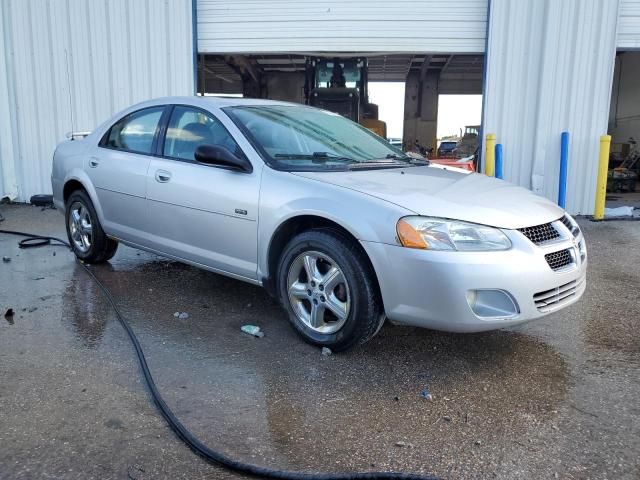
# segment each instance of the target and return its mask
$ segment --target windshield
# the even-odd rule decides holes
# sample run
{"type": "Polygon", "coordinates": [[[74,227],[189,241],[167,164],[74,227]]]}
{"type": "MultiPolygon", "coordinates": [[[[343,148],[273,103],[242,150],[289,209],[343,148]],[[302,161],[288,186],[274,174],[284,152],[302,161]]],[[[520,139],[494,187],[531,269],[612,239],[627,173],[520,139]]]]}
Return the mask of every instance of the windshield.
{"type": "Polygon", "coordinates": [[[403,152],[361,126],[337,114],[306,106],[284,105],[263,105],[230,107],[223,109],[244,131],[270,165],[282,170],[314,170],[368,168],[383,168],[407,166],[411,160],[403,152]]]}

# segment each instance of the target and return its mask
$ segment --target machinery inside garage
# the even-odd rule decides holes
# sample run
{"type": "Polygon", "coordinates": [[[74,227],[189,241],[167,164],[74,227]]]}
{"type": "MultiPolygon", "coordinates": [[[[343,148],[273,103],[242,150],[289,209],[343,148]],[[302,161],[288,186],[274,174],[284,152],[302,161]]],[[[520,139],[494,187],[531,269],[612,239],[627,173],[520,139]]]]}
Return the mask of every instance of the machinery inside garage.
{"type": "Polygon", "coordinates": [[[198,93],[202,95],[215,94],[230,94],[310,104],[338,112],[358,122],[382,136],[387,136],[384,124],[379,117],[377,106],[369,102],[368,86],[370,82],[404,82],[405,88],[402,146],[404,150],[411,150],[417,143],[433,153],[437,148],[438,96],[445,94],[482,94],[483,55],[453,54],[392,54],[326,53],[322,55],[312,54],[198,55],[198,93]]]}

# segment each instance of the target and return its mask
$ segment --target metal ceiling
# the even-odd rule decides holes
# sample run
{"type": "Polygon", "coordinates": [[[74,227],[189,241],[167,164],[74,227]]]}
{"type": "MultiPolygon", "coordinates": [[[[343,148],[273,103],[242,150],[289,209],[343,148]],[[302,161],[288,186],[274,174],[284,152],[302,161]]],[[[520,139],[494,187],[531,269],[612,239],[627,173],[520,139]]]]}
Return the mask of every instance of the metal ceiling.
{"type": "MultiPolygon", "coordinates": [[[[391,81],[404,82],[411,71],[420,72],[425,62],[428,62],[427,71],[451,78],[462,75],[468,78],[474,77],[481,78],[483,67],[483,55],[383,55],[367,56],[369,67],[369,81],[391,81]]],[[[205,79],[207,92],[232,93],[241,93],[242,89],[240,77],[235,69],[220,55],[200,55],[200,67],[199,71],[200,83],[205,79]]],[[[254,55],[244,57],[256,66],[258,70],[264,73],[281,72],[304,72],[305,66],[305,56],[301,55],[284,54],[282,55],[254,55]]],[[[365,56],[354,53],[349,56],[365,56]]]]}

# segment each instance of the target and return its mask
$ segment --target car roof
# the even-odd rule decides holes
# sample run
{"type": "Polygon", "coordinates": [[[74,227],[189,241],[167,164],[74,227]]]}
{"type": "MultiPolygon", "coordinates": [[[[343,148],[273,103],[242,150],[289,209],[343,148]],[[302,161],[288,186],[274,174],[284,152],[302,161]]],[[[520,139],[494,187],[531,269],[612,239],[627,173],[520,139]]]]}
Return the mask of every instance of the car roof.
{"type": "Polygon", "coordinates": [[[194,96],[174,96],[160,97],[140,102],[118,112],[93,130],[92,134],[101,135],[119,119],[134,112],[145,108],[168,105],[189,105],[202,108],[206,110],[212,110],[232,106],[252,106],[271,105],[294,106],[302,108],[315,108],[303,104],[263,99],[236,97],[210,96],[194,96]]]}
{"type": "Polygon", "coordinates": [[[139,108],[156,105],[175,104],[179,104],[198,105],[204,107],[214,107],[221,108],[231,106],[246,106],[277,105],[302,106],[301,104],[263,99],[236,97],[212,96],[197,96],[180,96],[162,97],[146,101],[135,106],[139,108]]]}

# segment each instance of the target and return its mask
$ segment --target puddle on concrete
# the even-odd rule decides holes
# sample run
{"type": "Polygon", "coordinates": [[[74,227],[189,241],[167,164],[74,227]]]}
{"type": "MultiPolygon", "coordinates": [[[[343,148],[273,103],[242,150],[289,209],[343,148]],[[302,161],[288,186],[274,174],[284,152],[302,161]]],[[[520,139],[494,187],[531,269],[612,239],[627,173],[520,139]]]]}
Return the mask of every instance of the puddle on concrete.
{"type": "MultiPolygon", "coordinates": [[[[473,335],[458,335],[387,325],[373,341],[351,352],[327,357],[295,336],[282,310],[260,288],[177,263],[157,260],[145,255],[93,269],[110,290],[140,337],[156,381],[178,416],[205,442],[224,445],[230,452],[265,463],[284,462],[293,468],[326,468],[326,457],[345,468],[356,456],[380,467],[412,464],[418,469],[426,455],[432,463],[465,463],[477,448],[476,441],[509,447],[511,440],[532,426],[544,423],[554,416],[567,391],[567,368],[562,357],[550,347],[524,334],[502,331],[473,335]],[[258,340],[240,333],[241,324],[258,324],[267,334],[258,340]],[[419,395],[427,387],[435,399],[430,403],[419,395]],[[189,312],[188,320],[173,317],[175,311],[189,312]],[[398,441],[414,447],[397,447],[398,441]]],[[[64,322],[90,347],[100,342],[105,331],[106,303],[78,266],[65,293],[64,322]]]]}
{"type": "Polygon", "coordinates": [[[96,348],[100,343],[105,333],[108,324],[113,317],[111,310],[102,297],[102,292],[80,265],[75,264],[73,278],[68,283],[63,295],[62,322],[70,327],[70,331],[88,348],[96,348]]]}

